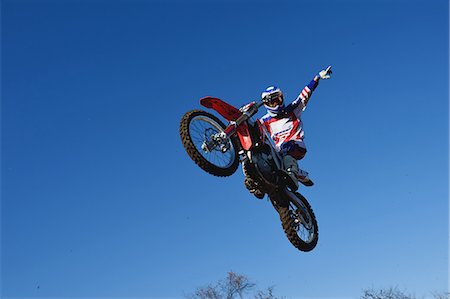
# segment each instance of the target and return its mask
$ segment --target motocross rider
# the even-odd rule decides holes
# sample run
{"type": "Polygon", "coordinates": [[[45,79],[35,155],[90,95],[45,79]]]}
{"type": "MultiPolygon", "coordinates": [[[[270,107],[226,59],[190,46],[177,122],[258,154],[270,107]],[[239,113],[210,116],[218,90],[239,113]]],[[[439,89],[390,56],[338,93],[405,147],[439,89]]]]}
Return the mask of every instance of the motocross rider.
{"type": "MultiPolygon", "coordinates": [[[[302,159],[305,155],[307,151],[304,141],[304,134],[301,116],[313,92],[318,85],[320,79],[326,79],[330,78],[331,70],[331,65],[325,69],[320,71],[307,86],[306,85],[296,99],[291,103],[285,106],[284,103],[284,96],[281,90],[275,86],[269,86],[261,95],[262,100],[267,110],[267,114],[262,117],[259,121],[263,124],[270,134],[276,146],[276,149],[282,154],[285,169],[292,181],[291,185],[298,189],[298,181],[310,187],[313,183],[308,176],[308,173],[298,168],[297,161],[302,159]]],[[[260,199],[261,194],[254,194],[260,199]]]]}

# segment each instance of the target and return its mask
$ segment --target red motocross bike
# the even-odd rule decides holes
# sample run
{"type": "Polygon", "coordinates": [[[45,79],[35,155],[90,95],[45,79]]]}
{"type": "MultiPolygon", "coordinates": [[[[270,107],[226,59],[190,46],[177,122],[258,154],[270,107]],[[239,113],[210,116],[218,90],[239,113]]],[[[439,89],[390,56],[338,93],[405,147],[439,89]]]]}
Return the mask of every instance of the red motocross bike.
{"type": "Polygon", "coordinates": [[[290,242],[298,249],[305,252],[313,250],[318,241],[318,225],[313,211],[306,198],[296,191],[296,187],[291,182],[283,166],[283,160],[280,154],[275,150],[275,146],[265,127],[252,118],[264,102],[253,102],[238,109],[217,98],[205,97],[200,100],[201,105],[214,110],[228,121],[227,126],[217,117],[205,111],[199,110],[193,110],[186,113],[182,118],[180,125],[180,135],[183,145],[191,159],[203,170],[215,176],[231,176],[241,163],[245,177],[245,185],[253,193],[257,192],[261,195],[268,194],[269,199],[280,217],[283,229],[290,242]]]}

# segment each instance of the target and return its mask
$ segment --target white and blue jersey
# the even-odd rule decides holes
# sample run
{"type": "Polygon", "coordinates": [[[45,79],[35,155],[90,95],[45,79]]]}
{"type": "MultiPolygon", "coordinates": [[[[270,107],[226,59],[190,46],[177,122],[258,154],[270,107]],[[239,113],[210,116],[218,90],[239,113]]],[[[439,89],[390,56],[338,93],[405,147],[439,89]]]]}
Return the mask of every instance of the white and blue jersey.
{"type": "Polygon", "coordinates": [[[265,127],[267,129],[276,145],[276,148],[279,152],[282,148],[282,145],[289,141],[294,141],[299,146],[305,149],[307,149],[303,141],[304,137],[303,124],[301,120],[302,111],[304,111],[312,93],[318,85],[318,81],[313,80],[305,87],[294,101],[288,105],[277,115],[269,113],[263,116],[260,120],[265,127]]]}

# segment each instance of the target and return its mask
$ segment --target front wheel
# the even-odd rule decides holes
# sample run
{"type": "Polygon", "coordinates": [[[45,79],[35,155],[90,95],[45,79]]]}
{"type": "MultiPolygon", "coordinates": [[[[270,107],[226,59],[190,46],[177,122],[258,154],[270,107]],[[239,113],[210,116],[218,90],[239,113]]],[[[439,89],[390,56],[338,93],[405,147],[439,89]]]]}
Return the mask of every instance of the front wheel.
{"type": "Polygon", "coordinates": [[[287,200],[283,200],[284,204],[276,207],[279,214],[283,229],[290,242],[298,249],[305,252],[313,250],[317,244],[319,235],[317,222],[313,211],[307,200],[300,193],[294,192],[295,196],[300,200],[297,202],[287,200]]]}
{"type": "Polygon", "coordinates": [[[234,139],[221,140],[217,135],[225,129],[225,125],[215,116],[207,112],[200,110],[193,110],[185,114],[182,118],[180,125],[180,136],[184,147],[188,154],[195,163],[206,172],[216,176],[230,176],[237,170],[239,163],[239,158],[237,149],[237,145],[234,139]]]}

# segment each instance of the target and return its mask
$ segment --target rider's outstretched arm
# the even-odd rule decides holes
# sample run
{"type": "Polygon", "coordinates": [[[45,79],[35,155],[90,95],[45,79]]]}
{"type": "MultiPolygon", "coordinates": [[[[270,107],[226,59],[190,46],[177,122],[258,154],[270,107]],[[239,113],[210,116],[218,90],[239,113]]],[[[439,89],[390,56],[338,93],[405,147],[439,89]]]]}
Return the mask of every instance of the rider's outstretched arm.
{"type": "Polygon", "coordinates": [[[300,100],[302,102],[303,106],[306,106],[313,92],[316,88],[318,86],[320,77],[316,76],[315,76],[313,80],[306,86],[304,87],[302,91],[297,98],[296,101],[300,100]]]}
{"type": "Polygon", "coordinates": [[[292,103],[287,106],[285,110],[288,112],[292,111],[295,109],[300,106],[301,110],[305,108],[313,92],[316,88],[318,86],[320,78],[321,79],[326,79],[330,78],[331,70],[331,66],[328,67],[328,68],[319,72],[308,85],[306,85],[298,96],[292,103]]]}

